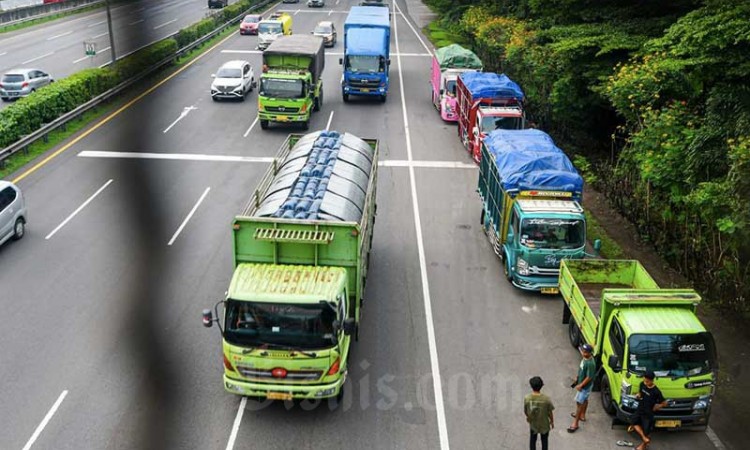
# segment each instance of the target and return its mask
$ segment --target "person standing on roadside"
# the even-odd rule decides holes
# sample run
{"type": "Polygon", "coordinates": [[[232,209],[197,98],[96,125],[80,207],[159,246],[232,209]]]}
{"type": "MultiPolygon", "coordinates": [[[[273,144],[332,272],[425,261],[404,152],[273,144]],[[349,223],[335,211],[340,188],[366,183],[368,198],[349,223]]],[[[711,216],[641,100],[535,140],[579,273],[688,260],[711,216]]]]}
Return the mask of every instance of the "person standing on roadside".
{"type": "Polygon", "coordinates": [[[542,450],[548,450],[548,438],[550,430],[554,427],[554,419],[553,414],[554,406],[551,400],[546,395],[541,393],[543,382],[539,376],[534,376],[529,381],[533,393],[524,396],[524,412],[530,428],[530,450],[536,450],[537,435],[541,435],[542,450]]]}
{"type": "Polygon", "coordinates": [[[643,380],[640,384],[636,397],[639,401],[636,413],[632,418],[632,427],[638,434],[643,442],[635,450],[645,450],[651,442],[650,436],[655,420],[655,412],[662,408],[668,404],[658,387],[654,383],[655,373],[649,370],[643,374],[643,380]]]}
{"type": "Polygon", "coordinates": [[[596,364],[592,355],[593,349],[591,345],[585,343],[579,348],[582,355],[577,376],[572,386],[576,391],[575,397],[576,407],[576,411],[570,415],[573,417],[573,422],[567,430],[570,433],[577,431],[581,422],[585,422],[589,396],[592,390],[596,371],[596,364]]]}

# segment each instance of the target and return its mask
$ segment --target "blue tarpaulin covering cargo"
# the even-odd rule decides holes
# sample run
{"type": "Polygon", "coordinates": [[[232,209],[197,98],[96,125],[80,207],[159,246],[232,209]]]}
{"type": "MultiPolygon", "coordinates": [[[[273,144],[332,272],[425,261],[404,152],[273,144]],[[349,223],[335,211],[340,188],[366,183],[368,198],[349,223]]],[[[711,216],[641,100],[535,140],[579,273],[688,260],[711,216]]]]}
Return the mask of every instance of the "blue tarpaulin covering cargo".
{"type": "Polygon", "coordinates": [[[503,74],[499,74],[484,72],[464,72],[459,75],[474,99],[481,98],[508,98],[523,101],[524,94],[519,85],[503,74]]]}
{"type": "Polygon", "coordinates": [[[346,31],[347,49],[347,55],[368,56],[382,56],[387,57],[388,42],[389,37],[385,29],[373,29],[355,28],[346,31]]]}
{"type": "Polygon", "coordinates": [[[583,180],[565,153],[555,145],[551,137],[541,130],[494,130],[484,138],[484,144],[492,155],[504,190],[509,191],[538,190],[554,190],[579,193],[583,191],[583,180]]]}

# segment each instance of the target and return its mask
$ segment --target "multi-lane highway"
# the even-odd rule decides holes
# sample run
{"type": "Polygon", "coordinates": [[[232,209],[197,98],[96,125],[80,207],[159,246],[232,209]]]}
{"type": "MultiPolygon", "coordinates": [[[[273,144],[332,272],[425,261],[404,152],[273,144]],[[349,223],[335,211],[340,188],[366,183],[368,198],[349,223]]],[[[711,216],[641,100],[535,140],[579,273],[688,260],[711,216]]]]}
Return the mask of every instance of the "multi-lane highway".
{"type": "MultiPolygon", "coordinates": [[[[10,69],[25,67],[38,68],[47,72],[55,79],[64,77],[86,68],[97,67],[111,60],[110,37],[104,7],[93,12],[75,15],[43,25],[0,34],[0,74],[10,69]],[[84,42],[95,44],[96,55],[88,58],[85,53],[84,42]]],[[[111,9],[116,55],[120,57],[148,44],[170,35],[183,28],[204,18],[209,12],[206,0],[175,0],[157,1],[141,0],[116,4],[111,9]]],[[[8,105],[2,102],[0,108],[8,105]]]]}
{"type": "MultiPolygon", "coordinates": [[[[99,449],[144,448],[209,449],[368,448],[397,449],[515,449],[528,447],[528,428],[521,409],[529,377],[540,374],[556,406],[556,428],[550,437],[555,449],[616,448],[617,439],[636,440],[620,428],[612,429],[595,392],[586,422],[576,434],[565,433],[574,401],[569,385],[579,361],[560,321],[561,299],[521,293],[503,280],[499,263],[478,226],[477,170],[457,140],[455,126],[441,121],[429,98],[430,47],[409,16],[408,1],[397,1],[392,36],[391,90],[387,103],[354,100],[345,104],[340,94],[342,40],[327,52],[323,109],[312,117],[311,129],[330,128],[380,140],[382,146],[376,226],[360,339],[353,352],[344,406],[332,412],[325,406],[248,403],[223,391],[220,336],[216,330],[201,327],[201,311],[222,299],[231,275],[230,221],[246,203],[272,157],[291,129],[278,127],[263,131],[257,123],[256,93],[243,102],[212,102],[209,95],[210,75],[226,60],[240,58],[260,68],[260,54],[254,50],[256,37],[233,35],[132,103],[57,150],[55,156],[12,175],[26,194],[30,215],[25,239],[0,247],[0,306],[4,315],[0,335],[0,449],[99,449]]],[[[340,30],[352,0],[329,0],[326,8],[310,10],[303,5],[291,8],[295,34],[308,33],[319,20],[333,20],[340,30]]],[[[710,450],[717,444],[706,433],[656,433],[653,448],[710,450]]]]}

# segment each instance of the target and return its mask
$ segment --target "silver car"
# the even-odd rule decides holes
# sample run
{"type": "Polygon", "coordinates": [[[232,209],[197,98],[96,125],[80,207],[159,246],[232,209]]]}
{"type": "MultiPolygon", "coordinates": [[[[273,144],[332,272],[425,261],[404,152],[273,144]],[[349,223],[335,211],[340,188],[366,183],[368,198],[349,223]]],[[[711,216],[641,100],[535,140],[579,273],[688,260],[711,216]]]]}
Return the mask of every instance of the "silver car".
{"type": "Polygon", "coordinates": [[[221,98],[231,98],[244,100],[246,95],[254,89],[257,85],[252,67],[249,62],[240,60],[234,60],[223,64],[216,73],[212,75],[214,79],[212,83],[210,91],[212,97],[215,101],[221,98]]]}
{"type": "Polygon", "coordinates": [[[12,238],[16,240],[21,239],[25,233],[25,228],[27,217],[27,212],[25,202],[22,194],[19,188],[8,181],[0,180],[0,245],[12,238]]]}
{"type": "Polygon", "coordinates": [[[0,79],[0,97],[4,101],[8,101],[12,99],[27,96],[36,90],[53,82],[54,81],[47,72],[36,69],[29,69],[24,68],[11,70],[2,75],[0,79]]]}
{"type": "Polygon", "coordinates": [[[327,47],[332,47],[335,45],[337,38],[337,34],[334,23],[330,21],[320,21],[311,33],[316,36],[322,37],[324,41],[324,45],[327,47]]]}

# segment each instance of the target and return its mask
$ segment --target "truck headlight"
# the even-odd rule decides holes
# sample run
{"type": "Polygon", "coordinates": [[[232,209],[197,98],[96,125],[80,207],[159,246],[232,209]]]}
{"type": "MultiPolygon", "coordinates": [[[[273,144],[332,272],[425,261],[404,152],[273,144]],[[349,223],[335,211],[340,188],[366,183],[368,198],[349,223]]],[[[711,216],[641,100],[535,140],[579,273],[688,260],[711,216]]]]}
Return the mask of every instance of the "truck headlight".
{"type": "Polygon", "coordinates": [[[703,410],[707,409],[710,405],[712,400],[710,395],[704,395],[706,396],[702,396],[693,404],[693,409],[698,410],[703,410]]]}
{"type": "Polygon", "coordinates": [[[525,276],[529,274],[529,268],[528,263],[523,259],[518,257],[516,265],[516,269],[519,275],[525,276]]]}
{"type": "Polygon", "coordinates": [[[625,408],[632,409],[634,410],[638,408],[639,401],[636,397],[628,394],[624,395],[623,394],[621,401],[621,405],[625,408]]]}

